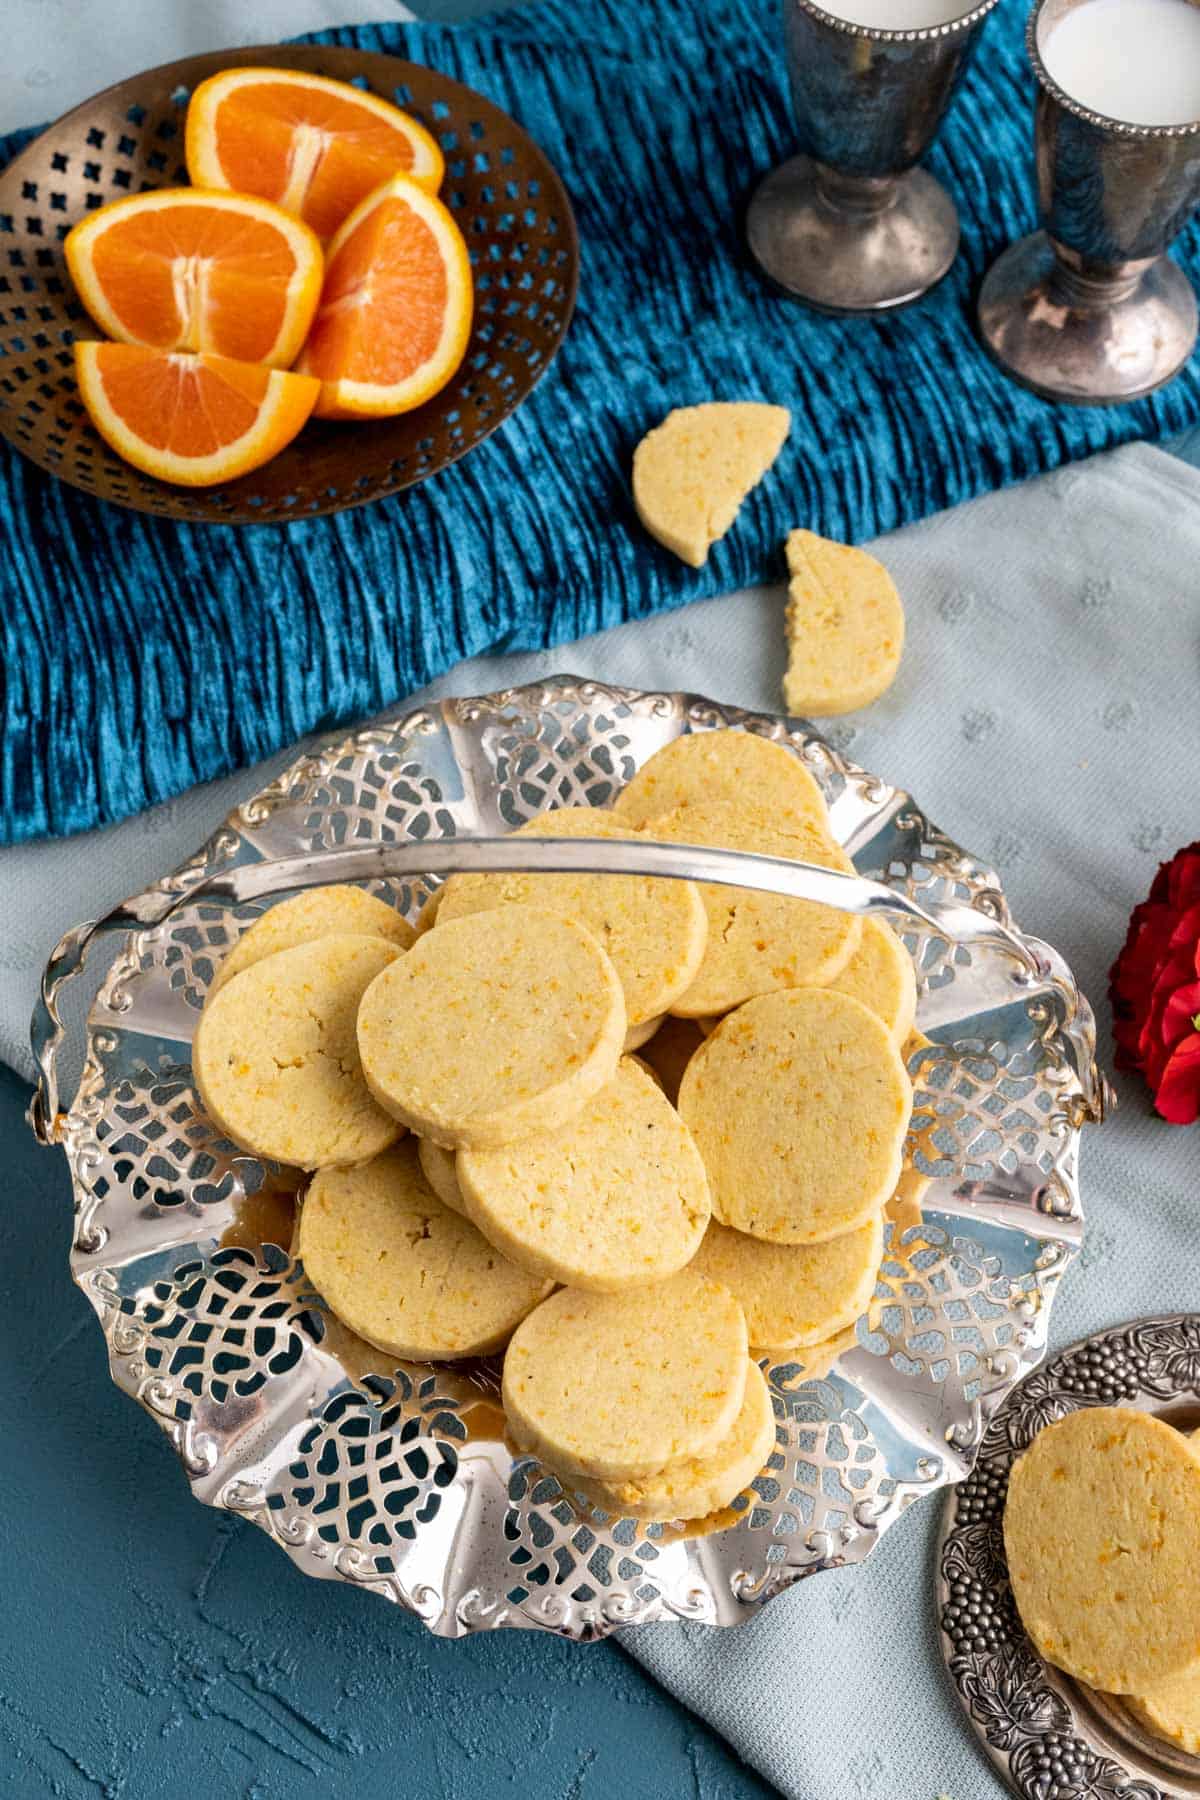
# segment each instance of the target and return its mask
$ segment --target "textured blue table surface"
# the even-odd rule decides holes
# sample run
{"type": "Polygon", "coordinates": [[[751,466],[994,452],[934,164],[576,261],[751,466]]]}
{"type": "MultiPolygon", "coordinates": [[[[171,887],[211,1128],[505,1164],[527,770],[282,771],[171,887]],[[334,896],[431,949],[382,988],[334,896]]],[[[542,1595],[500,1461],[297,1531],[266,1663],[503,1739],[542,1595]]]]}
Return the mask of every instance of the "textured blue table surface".
{"type": "Polygon", "coordinates": [[[304,1579],[254,1528],[197,1504],[156,1426],[109,1383],[100,1331],[67,1272],[70,1202],[65,1159],[35,1145],[22,1119],[28,1089],[7,1071],[0,1071],[0,1136],[7,1182],[0,1222],[0,1431],[3,1504],[0,1537],[5,1584],[0,1652],[0,1794],[73,1800],[162,1800],[165,1795],[244,1800],[481,1800],[512,1791],[533,1800],[755,1800],[771,1790],[738,1767],[722,1741],[675,1704],[611,1643],[580,1648],[541,1634],[501,1633],[445,1644],[393,1607],[347,1587],[304,1579]]]}
{"type": "MultiPolygon", "coordinates": [[[[1059,408],[1013,387],[974,342],[972,292],[993,256],[1035,222],[1028,137],[1032,84],[1022,42],[1023,0],[1002,0],[929,163],[954,194],[963,225],[960,254],[945,281],[918,306],[882,319],[819,318],[770,289],[748,259],[738,226],[747,182],[794,148],[774,0],[540,0],[535,7],[469,28],[432,23],[336,27],[331,42],[412,56],[483,92],[519,119],[553,160],[570,192],[581,238],[580,303],[552,375],[496,435],[433,482],[347,514],[239,530],[186,526],[104,506],[8,453],[0,461],[0,652],[9,678],[0,688],[1,842],[77,831],[124,817],[271,754],[305,732],[361,718],[487,650],[546,648],[780,574],[780,544],[795,522],[854,543],[1113,444],[1180,431],[1200,419],[1200,356],[1162,391],[1123,408],[1059,408]],[[773,401],[790,409],[792,426],[770,482],[763,482],[702,570],[691,570],[644,537],[627,486],[635,442],[670,409],[722,396],[773,401]],[[37,519],[35,543],[18,525],[37,519]]],[[[489,381],[487,334],[524,357],[522,319],[560,304],[558,262],[518,271],[531,246],[490,240],[479,275],[480,343],[465,366],[476,383],[489,381]]],[[[7,305],[6,345],[27,360],[38,278],[26,305],[7,305]]],[[[1200,272],[1200,229],[1187,229],[1175,249],[1185,272],[1200,272]]],[[[451,201],[465,148],[446,130],[451,201]]],[[[543,200],[531,194],[521,217],[533,235],[543,200]]],[[[506,149],[479,141],[477,173],[506,149]]]]}

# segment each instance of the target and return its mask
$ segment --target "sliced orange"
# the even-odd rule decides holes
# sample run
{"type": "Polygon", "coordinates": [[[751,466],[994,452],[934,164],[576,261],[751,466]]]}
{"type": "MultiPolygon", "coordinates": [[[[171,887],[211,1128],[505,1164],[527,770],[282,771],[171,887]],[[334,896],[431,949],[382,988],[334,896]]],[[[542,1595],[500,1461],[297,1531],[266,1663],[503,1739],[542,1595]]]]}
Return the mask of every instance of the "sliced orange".
{"type": "Polygon", "coordinates": [[[142,471],[174,484],[200,486],[230,480],[262,465],[293,439],[311,414],[320,385],[309,377],[215,355],[164,351],[122,344],[80,341],[74,347],[80,394],[98,431],[119,455],[142,471]]]}
{"type": "Polygon", "coordinates": [[[328,247],[325,281],[317,314],[298,367],[323,382],[315,413],[328,418],[393,415],[414,409],[446,385],[462,362],[471,329],[473,290],[468,249],[447,207],[408,178],[398,175],[379,187],[351,214],[328,247]]]}
{"type": "Polygon", "coordinates": [[[98,326],[113,339],[160,349],[205,352],[286,368],[294,361],[310,327],[320,293],[324,265],[319,242],[311,229],[279,207],[249,196],[171,189],[123,198],[90,214],[70,231],[64,245],[68,267],[82,300],[98,326]]]}
{"type": "Polygon", "coordinates": [[[323,240],[331,236],[366,195],[393,173],[404,172],[436,194],[443,175],[443,157],[435,140],[426,129],[394,105],[349,84],[295,70],[244,67],[222,72],[201,83],[190,99],[186,127],[186,159],[189,176],[195,186],[261,195],[305,219],[323,240]]]}

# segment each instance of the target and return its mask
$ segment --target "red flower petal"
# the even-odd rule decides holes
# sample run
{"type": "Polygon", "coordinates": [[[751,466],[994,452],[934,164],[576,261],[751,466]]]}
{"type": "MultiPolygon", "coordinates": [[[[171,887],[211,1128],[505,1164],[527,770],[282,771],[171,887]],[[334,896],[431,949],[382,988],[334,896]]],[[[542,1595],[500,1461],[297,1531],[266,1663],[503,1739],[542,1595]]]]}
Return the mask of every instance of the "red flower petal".
{"type": "Polygon", "coordinates": [[[1155,1098],[1155,1107],[1162,1117],[1172,1124],[1183,1125],[1194,1123],[1200,1115],[1200,1032],[1194,1032],[1175,1048],[1167,1064],[1155,1098]]]}
{"type": "Polygon", "coordinates": [[[1149,1008],[1143,1023],[1143,1038],[1148,1042],[1164,1042],[1163,1016],[1173,994],[1181,987],[1190,985],[1194,971],[1194,951],[1190,945],[1184,950],[1175,952],[1163,963],[1156,976],[1150,995],[1149,1008]]]}
{"type": "Polygon", "coordinates": [[[1170,1050],[1158,1033],[1152,1036],[1145,1030],[1142,1037],[1141,1064],[1141,1071],[1152,1092],[1156,1091],[1163,1077],[1170,1054],[1170,1050]]]}
{"type": "Polygon", "coordinates": [[[1200,844],[1194,843],[1179,851],[1165,867],[1166,871],[1166,898],[1173,909],[1178,911],[1200,901],[1200,844]]]}
{"type": "Polygon", "coordinates": [[[1200,1031],[1196,1021],[1200,1013],[1200,981],[1176,988],[1162,1014],[1162,1043],[1172,1049],[1190,1033],[1200,1031]]]}
{"type": "Polygon", "coordinates": [[[1192,843],[1159,867],[1146,900],[1133,910],[1125,943],[1109,974],[1117,1067],[1139,1069],[1154,1093],[1159,1112],[1173,1122],[1190,1123],[1200,1112],[1200,913],[1200,843],[1192,843]]]}
{"type": "Polygon", "coordinates": [[[1135,909],[1125,944],[1110,973],[1110,996],[1113,1008],[1118,1067],[1139,1067],[1138,1038],[1148,1013],[1155,977],[1166,950],[1175,916],[1168,906],[1143,903],[1135,909]]]}
{"type": "Polygon", "coordinates": [[[1194,946],[1200,936],[1200,901],[1189,905],[1178,914],[1168,940],[1168,950],[1173,954],[1194,946]]]}
{"type": "Polygon", "coordinates": [[[1114,968],[1114,978],[1119,972],[1122,979],[1137,982],[1145,978],[1167,946],[1178,914],[1169,905],[1144,902],[1136,908],[1132,916],[1126,942],[1114,968]]]}

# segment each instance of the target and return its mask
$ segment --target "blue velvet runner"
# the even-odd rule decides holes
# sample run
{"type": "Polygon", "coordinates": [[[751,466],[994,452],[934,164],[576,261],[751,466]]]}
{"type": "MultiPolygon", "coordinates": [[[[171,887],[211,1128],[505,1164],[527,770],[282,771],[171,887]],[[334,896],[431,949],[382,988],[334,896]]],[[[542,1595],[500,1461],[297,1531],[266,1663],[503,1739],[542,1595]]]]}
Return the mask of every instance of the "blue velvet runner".
{"type": "MultiPolygon", "coordinates": [[[[1127,408],[1074,410],[1048,405],[1010,384],[988,363],[971,334],[972,301],[983,271],[1001,246],[1033,226],[1032,84],[1022,55],[1023,0],[1001,0],[930,164],[952,189],[962,214],[963,248],[952,275],[921,305],[880,321],[814,316],[764,285],[742,245],[741,216],[754,180],[792,149],[779,20],[770,0],[544,0],[539,6],[454,29],[417,25],[347,28],[324,37],[433,64],[498,101],[538,139],[562,172],[575,206],[584,250],[578,312],[561,354],[534,396],[488,443],[419,489],[333,518],[254,528],[186,527],[107,506],[65,487],[0,445],[0,841],[72,832],[125,816],[213,776],[260,759],[305,732],[376,711],[468,656],[493,648],[546,648],[637,616],[780,574],[782,538],[796,524],[859,541],[972,496],[1127,440],[1176,433],[1200,418],[1200,363],[1160,394],[1127,408]],[[635,441],[672,406],[715,397],[770,399],[793,409],[793,432],[775,468],[703,571],[690,571],[647,539],[633,517],[627,478],[635,441]]],[[[1175,254],[1200,277],[1200,234],[1193,224],[1175,254]]]]}

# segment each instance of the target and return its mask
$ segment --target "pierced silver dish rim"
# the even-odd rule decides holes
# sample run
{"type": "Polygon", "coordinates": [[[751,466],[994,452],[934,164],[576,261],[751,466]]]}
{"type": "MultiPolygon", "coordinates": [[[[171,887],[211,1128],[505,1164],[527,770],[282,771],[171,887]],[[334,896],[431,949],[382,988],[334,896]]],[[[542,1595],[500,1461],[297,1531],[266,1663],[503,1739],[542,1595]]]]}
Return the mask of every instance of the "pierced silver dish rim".
{"type": "MultiPolygon", "coordinates": [[[[681,690],[643,690],[559,672],[529,683],[480,695],[447,696],[424,707],[402,706],[348,733],[334,733],[304,752],[261,789],[236,805],[198,851],[154,885],[167,889],[184,872],[220,862],[222,835],[252,830],[277,807],[287,805],[290,782],[309,774],[324,761],[379,747],[430,712],[446,717],[446,709],[481,707],[496,710],[513,704],[548,707],[570,690],[583,700],[599,695],[608,703],[662,702],[667,707],[681,704],[686,722],[695,709],[705,709],[732,721],[727,728],[748,729],[767,738],[784,731],[797,751],[796,734],[801,735],[816,756],[801,755],[806,767],[818,767],[859,787],[864,798],[873,788],[899,794],[920,813],[918,804],[907,790],[898,789],[843,756],[806,720],[745,709],[681,690]]],[[[1102,1117],[1106,1083],[1095,1062],[1096,1040],[1091,1008],[1055,952],[1079,1010],[1063,1027],[1086,1057],[1102,1117]]],[[[1013,923],[995,872],[949,840],[944,840],[957,855],[967,857],[989,883],[976,898],[981,912],[1013,923]]],[[[91,1034],[97,1029],[96,1008],[109,998],[125,973],[120,950],[89,1012],[87,1026],[89,1046],[78,1093],[96,1066],[90,1047],[91,1034]]],[[[765,1588],[762,1604],[814,1570],[810,1567],[789,1569],[786,1579],[765,1588]]],[[[85,1294],[105,1329],[97,1298],[90,1291],[72,1250],[71,1277],[85,1294]]],[[[716,1625],[743,1623],[758,1607],[746,1604],[736,1618],[710,1620],[716,1625]]],[[[170,1436],[171,1424],[144,1399],[134,1396],[170,1436]]],[[[592,1635],[607,1636],[630,1621],[613,1617],[592,1635]]],[[[206,1504],[232,1511],[219,1496],[197,1495],[206,1504]]],[[[1077,1148],[1081,1121],[1071,1121],[1070,1139],[1077,1148]]],[[[177,1453],[188,1460],[177,1429],[173,1435],[177,1453]]],[[[1032,1374],[1046,1354],[1043,1347],[1025,1373],[1032,1374]]],[[[59,1118],[70,1120],[76,1106],[74,1097],[59,1118]]],[[[140,934],[132,931],[125,939],[125,954],[140,934]]],[[[533,1622],[538,1628],[558,1629],[541,1621],[514,1621],[510,1624],[533,1622]]],[[[920,814],[931,831],[942,838],[939,828],[920,814]]],[[[72,1169],[75,1176],[73,1151],[64,1143],[72,1169]]],[[[1050,948],[1018,931],[1028,943],[1050,948]]],[[[1076,1082],[1081,1100],[1084,1093],[1081,1076],[1076,1082]]],[[[563,1629],[558,1634],[577,1638],[577,1633],[563,1629]]]]}

